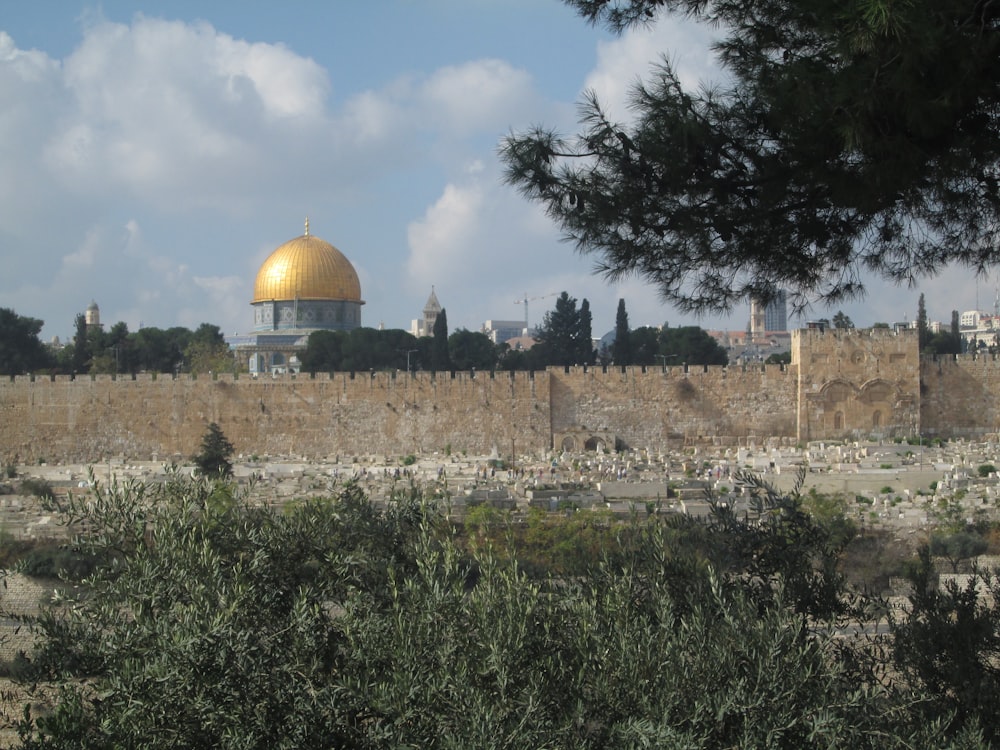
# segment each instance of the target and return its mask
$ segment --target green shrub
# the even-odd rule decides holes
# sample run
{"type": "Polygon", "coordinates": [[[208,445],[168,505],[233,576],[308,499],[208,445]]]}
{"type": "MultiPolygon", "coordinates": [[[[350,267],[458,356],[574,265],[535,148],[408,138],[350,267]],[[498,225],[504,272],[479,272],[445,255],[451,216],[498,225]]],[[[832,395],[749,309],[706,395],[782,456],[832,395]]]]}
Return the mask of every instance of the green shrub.
{"type": "Polygon", "coordinates": [[[194,456],[193,460],[203,475],[212,479],[226,479],[232,476],[232,465],[229,459],[234,452],[234,448],[217,423],[211,422],[202,438],[200,452],[194,456]]]}
{"type": "Polygon", "coordinates": [[[21,494],[25,494],[33,496],[40,499],[54,499],[54,493],[51,484],[47,480],[41,479],[29,478],[22,481],[20,486],[21,494]]]}
{"type": "Polygon", "coordinates": [[[39,578],[66,578],[72,580],[79,580],[92,575],[99,563],[99,557],[92,553],[84,552],[69,546],[50,542],[31,549],[23,556],[17,567],[18,571],[28,576],[39,578]]]}
{"type": "Polygon", "coordinates": [[[994,464],[983,464],[977,467],[978,476],[982,478],[988,477],[991,473],[995,473],[997,470],[994,464]]]}
{"type": "Polygon", "coordinates": [[[25,655],[24,651],[18,650],[14,657],[10,660],[0,661],[0,677],[4,677],[16,680],[23,680],[30,679],[32,675],[32,667],[30,659],[25,655]]]}
{"type": "Polygon", "coordinates": [[[416,463],[417,460],[414,454],[410,454],[402,458],[402,462],[404,466],[410,466],[416,463]]]}

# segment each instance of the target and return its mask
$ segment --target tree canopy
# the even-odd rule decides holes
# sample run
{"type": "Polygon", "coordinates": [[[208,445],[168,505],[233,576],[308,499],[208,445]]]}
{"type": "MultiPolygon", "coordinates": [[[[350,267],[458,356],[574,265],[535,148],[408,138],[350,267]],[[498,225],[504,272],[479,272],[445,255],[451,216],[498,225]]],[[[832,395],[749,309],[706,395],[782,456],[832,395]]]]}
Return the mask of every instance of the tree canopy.
{"type": "Polygon", "coordinates": [[[686,364],[691,365],[728,365],[728,355],[725,349],[704,330],[696,326],[683,326],[681,327],[665,327],[660,331],[659,344],[660,356],[664,356],[666,365],[686,364]]]}
{"type": "Polygon", "coordinates": [[[14,375],[27,373],[37,369],[51,366],[52,358],[48,350],[38,337],[43,325],[41,320],[19,315],[12,309],[0,307],[0,375],[14,375]]]}
{"type": "Polygon", "coordinates": [[[330,371],[359,372],[388,369],[411,370],[420,369],[420,364],[429,361],[432,341],[431,336],[418,339],[408,332],[398,329],[379,329],[361,327],[349,331],[319,330],[312,332],[309,336],[306,350],[301,355],[302,368],[308,372],[330,371]]]}
{"type": "Polygon", "coordinates": [[[765,302],[783,287],[794,306],[817,300],[829,304],[859,295],[871,277],[910,283],[953,262],[981,270],[999,260],[996,231],[1000,218],[1000,5],[980,0],[861,1],[850,6],[836,0],[731,0],[566,0],[588,20],[621,31],[665,11],[718,28],[714,50],[723,72],[719,83],[687,91],[666,56],[632,93],[633,122],[614,122],[591,93],[581,103],[581,132],[571,139],[544,127],[506,137],[501,147],[509,182],[543,205],[581,252],[595,254],[601,271],[612,280],[635,274],[655,284],[663,297],[683,311],[722,311],[750,298],[765,302]]]}
{"type": "Polygon", "coordinates": [[[566,576],[530,575],[519,565],[509,526],[499,532],[496,545],[460,544],[454,526],[416,486],[402,490],[381,506],[369,503],[356,485],[343,486],[333,498],[287,503],[284,508],[251,504],[230,485],[171,478],[165,483],[96,485],[88,497],[69,495],[53,510],[78,533],[73,548],[97,562],[91,578],[70,577],[55,606],[34,620],[39,647],[21,666],[21,678],[50,691],[55,707],[26,706],[16,747],[26,750],[126,747],[201,748],[594,748],[984,748],[997,738],[992,634],[999,612],[977,603],[974,585],[964,599],[925,580],[913,599],[921,618],[897,623],[896,671],[909,681],[885,684],[864,639],[839,639],[834,630],[847,621],[850,599],[834,566],[842,541],[805,509],[797,490],[786,497],[746,475],[755,521],[718,502],[709,517],[634,518],[607,534],[603,559],[566,576]]]}
{"type": "Polygon", "coordinates": [[[588,365],[594,361],[592,333],[592,318],[588,302],[585,298],[577,309],[577,300],[564,291],[556,300],[554,309],[545,313],[542,324],[536,332],[537,343],[530,351],[532,363],[534,367],[588,365]]]}
{"type": "Polygon", "coordinates": [[[470,331],[466,329],[460,329],[448,336],[448,346],[453,366],[460,370],[470,370],[474,368],[482,370],[491,370],[497,365],[497,348],[486,334],[476,331],[470,331]]]}
{"type": "Polygon", "coordinates": [[[631,340],[628,317],[624,299],[619,299],[616,315],[615,338],[612,348],[612,358],[615,363],[621,365],[627,365],[632,363],[632,353],[631,340]]]}
{"type": "Polygon", "coordinates": [[[436,371],[447,371],[451,369],[451,358],[449,352],[449,341],[447,317],[446,309],[442,308],[438,314],[434,323],[430,345],[430,360],[428,364],[429,368],[436,371]]]}
{"type": "Polygon", "coordinates": [[[193,457],[194,462],[204,476],[214,479],[225,479],[231,477],[233,473],[233,468],[230,459],[234,451],[234,447],[217,423],[211,422],[201,440],[200,452],[193,457]]]}

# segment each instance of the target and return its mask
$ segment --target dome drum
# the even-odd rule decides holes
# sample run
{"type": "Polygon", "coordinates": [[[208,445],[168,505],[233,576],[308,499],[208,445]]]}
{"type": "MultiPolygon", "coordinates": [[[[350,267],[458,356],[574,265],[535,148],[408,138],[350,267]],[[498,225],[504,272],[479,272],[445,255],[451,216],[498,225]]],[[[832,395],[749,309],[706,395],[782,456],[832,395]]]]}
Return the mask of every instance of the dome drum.
{"type": "Polygon", "coordinates": [[[271,301],[254,303],[254,331],[279,331],[307,329],[351,330],[360,326],[361,303],[349,301],[331,300],[275,300],[271,301]]]}

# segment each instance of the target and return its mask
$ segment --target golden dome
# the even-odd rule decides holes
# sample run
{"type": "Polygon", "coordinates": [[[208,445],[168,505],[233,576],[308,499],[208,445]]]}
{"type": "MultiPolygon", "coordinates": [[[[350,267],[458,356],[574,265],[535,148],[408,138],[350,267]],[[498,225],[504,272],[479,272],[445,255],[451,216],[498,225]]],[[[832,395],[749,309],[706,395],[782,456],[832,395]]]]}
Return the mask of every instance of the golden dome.
{"type": "Polygon", "coordinates": [[[353,266],[339,250],[329,243],[308,233],[308,228],[306,233],[281,245],[265,261],[260,268],[255,281],[253,303],[275,300],[294,300],[323,299],[351,301],[362,304],[359,279],[353,266]]]}

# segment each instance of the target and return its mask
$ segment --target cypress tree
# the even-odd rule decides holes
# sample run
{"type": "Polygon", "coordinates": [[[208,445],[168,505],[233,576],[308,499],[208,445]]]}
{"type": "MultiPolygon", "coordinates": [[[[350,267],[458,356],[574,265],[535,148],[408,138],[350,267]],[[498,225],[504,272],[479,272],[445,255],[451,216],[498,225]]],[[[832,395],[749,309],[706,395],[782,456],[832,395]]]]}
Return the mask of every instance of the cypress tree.
{"type": "Polygon", "coordinates": [[[623,366],[632,364],[631,334],[630,333],[628,316],[625,305],[625,301],[622,297],[619,301],[616,317],[615,339],[612,350],[614,364],[623,366]]]}
{"type": "Polygon", "coordinates": [[[448,327],[446,314],[446,310],[443,308],[437,316],[433,327],[431,347],[431,369],[438,371],[446,371],[451,369],[451,364],[448,345],[448,327]]]}

